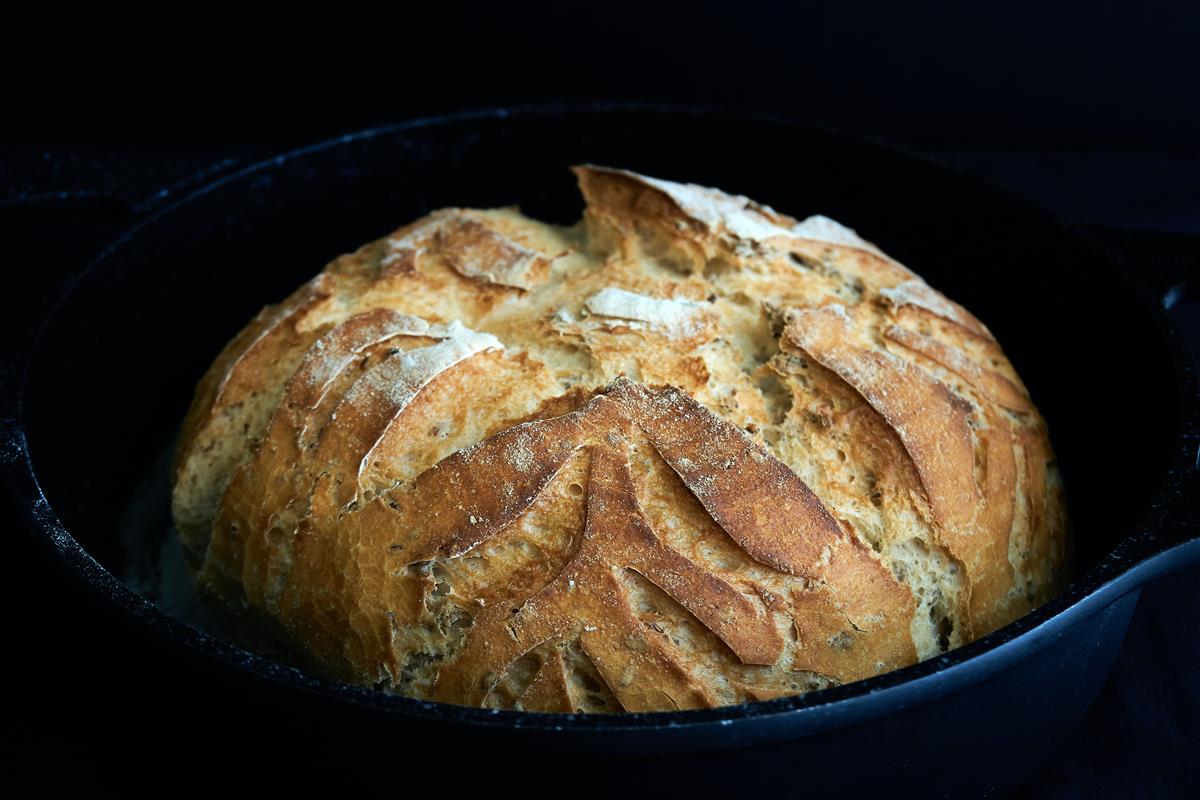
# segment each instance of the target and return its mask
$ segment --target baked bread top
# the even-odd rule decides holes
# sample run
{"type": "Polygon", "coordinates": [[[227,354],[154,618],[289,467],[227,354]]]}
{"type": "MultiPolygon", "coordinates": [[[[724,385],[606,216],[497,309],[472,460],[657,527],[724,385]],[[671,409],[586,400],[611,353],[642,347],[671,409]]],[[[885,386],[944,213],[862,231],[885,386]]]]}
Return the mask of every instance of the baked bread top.
{"type": "Polygon", "coordinates": [[[743,197],[601,167],[575,168],[587,206],[584,221],[570,229],[543,224],[511,210],[443,209],[337,260],[284,301],[263,311],[226,347],[200,383],[182,432],[175,465],[173,511],[179,536],[201,592],[224,610],[251,647],[279,651],[324,675],[442,702],[547,711],[674,710],[778,697],[872,676],[942,652],[1007,623],[1049,597],[1061,581],[1067,533],[1062,491],[1043,421],[992,334],[978,319],[849,229],[821,216],[799,221],[743,197]]]}

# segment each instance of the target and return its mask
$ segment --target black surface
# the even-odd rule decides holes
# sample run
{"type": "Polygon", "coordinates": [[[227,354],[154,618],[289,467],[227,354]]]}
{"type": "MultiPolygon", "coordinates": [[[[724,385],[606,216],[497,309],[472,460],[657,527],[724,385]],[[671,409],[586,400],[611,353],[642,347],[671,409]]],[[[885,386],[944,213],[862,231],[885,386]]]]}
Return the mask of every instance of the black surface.
{"type": "MultiPolygon", "coordinates": [[[[1074,756],[1069,756],[1065,767],[1060,765],[1057,772],[1052,771],[1039,778],[1039,786],[1034,790],[1043,792],[1040,796],[1065,796],[1062,794],[1046,794],[1069,784],[1077,788],[1087,784],[1081,784],[1080,775],[1084,773],[1092,775],[1097,774],[1099,764],[1096,760],[1097,751],[1094,747],[1089,749],[1085,745],[1081,751],[1077,746],[1074,750],[1067,750],[1074,756]],[[1070,766],[1072,762],[1069,758],[1083,759],[1074,763],[1083,764],[1072,771],[1070,766]],[[1088,759],[1092,759],[1089,766],[1088,759]]],[[[59,236],[44,236],[45,230],[39,231],[36,226],[45,223],[52,226],[54,223],[48,223],[49,215],[42,217],[36,212],[21,212],[23,216],[17,225],[18,232],[30,237],[31,241],[49,244],[52,254],[55,244],[60,248],[67,248],[74,247],[84,252],[83,247],[78,238],[59,236]]],[[[145,680],[144,670],[140,672],[136,669],[130,670],[127,663],[121,662],[121,667],[115,671],[120,674],[112,676],[111,686],[121,686],[131,675],[139,678],[129,685],[131,696],[145,696],[140,694],[147,684],[145,680]]],[[[192,713],[196,713],[203,717],[203,709],[208,706],[211,701],[210,696],[203,691],[187,695],[186,699],[189,704],[180,708],[179,713],[180,718],[186,717],[192,713]]],[[[148,716],[146,729],[155,730],[153,723],[165,724],[169,730],[171,726],[171,720],[175,718],[174,709],[164,708],[157,708],[149,712],[143,712],[148,716]],[[170,718],[164,720],[158,718],[165,714],[170,718]]],[[[28,298],[35,299],[52,295],[57,281],[61,284],[61,277],[55,277],[52,272],[44,276],[47,286],[40,290],[34,288],[29,291],[28,298]]],[[[79,703],[83,708],[87,708],[89,704],[96,702],[96,697],[90,694],[81,696],[77,693],[69,693],[70,703],[79,703]]],[[[1183,714],[1183,721],[1176,726],[1185,733],[1194,732],[1194,716],[1188,721],[1187,714],[1183,714]]],[[[62,733],[53,722],[48,722],[45,730],[39,731],[42,735],[52,737],[56,735],[62,739],[62,733]]],[[[92,630],[108,632],[108,631],[121,629],[121,624],[111,625],[112,620],[103,620],[102,625],[92,630]]],[[[169,684],[164,687],[164,696],[178,698],[180,694],[178,687],[169,684]]],[[[1105,762],[1119,764],[1119,760],[1106,758],[1113,747],[1105,745],[1099,753],[1106,757],[1105,762]]],[[[1194,613],[1195,607],[1194,603],[1189,607],[1187,603],[1177,604],[1183,612],[1173,612],[1186,614],[1190,612],[1194,613]]],[[[66,653],[56,652],[57,658],[53,659],[56,663],[70,663],[72,659],[63,657],[66,653]]],[[[82,635],[86,630],[64,640],[64,644],[69,641],[73,644],[78,643],[80,638],[87,639],[82,635]]],[[[106,649],[102,646],[79,648],[85,652],[91,653],[102,652],[106,649]]],[[[1169,715],[1164,715],[1162,719],[1167,720],[1162,727],[1169,734],[1173,728],[1169,715]]],[[[1185,759],[1179,762],[1181,776],[1187,775],[1188,766],[1185,759]]],[[[121,702],[129,703],[130,697],[105,698],[107,702],[113,699],[118,706],[121,702]]],[[[1104,725],[1111,725],[1113,719],[1101,717],[1100,721],[1096,723],[1102,730],[1104,725]]],[[[97,735],[82,737],[92,745],[104,737],[97,735]]],[[[76,608],[88,606],[85,600],[81,595],[78,605],[73,603],[66,607],[76,608]]],[[[106,208],[101,210],[100,216],[114,216],[112,208],[106,208]]],[[[1178,740],[1168,738],[1167,743],[1160,752],[1172,752],[1169,742],[1178,740]]],[[[1142,714],[1137,720],[1154,719],[1155,714],[1142,714]]],[[[1164,641],[1168,641],[1170,637],[1161,637],[1151,641],[1156,642],[1161,646],[1164,641]]],[[[98,714],[95,719],[99,720],[107,718],[111,720],[112,715],[106,714],[98,714]]],[[[1129,684],[1131,680],[1118,678],[1118,684],[1123,686],[1129,684]]],[[[31,627],[33,637],[38,637],[37,624],[31,627]]],[[[72,231],[79,231],[79,219],[73,221],[74,227],[72,231]]],[[[1163,779],[1170,783],[1170,772],[1160,773],[1167,776],[1163,779]]],[[[1097,717],[1095,712],[1089,719],[1088,725],[1092,725],[1091,721],[1097,717]]],[[[1097,733],[1096,739],[1097,743],[1103,738],[1103,734],[1097,733]]],[[[85,219],[95,219],[82,212],[81,217],[85,219]]],[[[977,308],[980,304],[968,301],[967,304],[977,308]]],[[[1004,341],[1009,342],[1002,331],[999,337],[1004,341]]],[[[57,256],[51,254],[47,260],[57,260],[57,256]]],[[[1121,752],[1129,754],[1130,748],[1122,748],[1121,752]]],[[[64,675],[66,683],[61,685],[70,685],[70,680],[64,675]]],[[[1089,792],[1078,796],[1096,796],[1089,792]]],[[[1186,709],[1187,703],[1176,704],[1186,709]]],[[[1151,663],[1160,663],[1158,659],[1151,659],[1151,663]]],[[[38,733],[38,725],[33,725],[34,731],[38,733]]],[[[151,747],[162,742],[146,744],[151,747]]],[[[98,722],[99,726],[112,723],[98,722]]],[[[136,707],[138,701],[134,700],[132,704],[136,707]]],[[[48,719],[53,720],[55,715],[50,715],[48,719]]],[[[151,680],[148,685],[157,685],[151,680]]],[[[915,259],[913,263],[923,263],[915,259]]],[[[780,203],[783,207],[788,208],[786,204],[780,203]]],[[[159,675],[159,684],[163,680],[159,675]]],[[[1143,763],[1135,760],[1131,763],[1143,763]]],[[[150,658],[151,664],[156,659],[150,658]]],[[[101,225],[104,223],[87,223],[101,225]]],[[[149,652],[154,653],[153,646],[149,652]]],[[[135,639],[137,634],[131,634],[135,639]]],[[[1187,657],[1186,651],[1182,656],[1187,657]]],[[[1115,684],[1109,683],[1110,688],[1115,684]]],[[[991,316],[984,316],[990,320],[991,316]]],[[[1149,728],[1154,729],[1152,723],[1149,728]]],[[[49,652],[55,652],[53,648],[49,652]]],[[[1181,685],[1187,686],[1186,682],[1181,685]]]]}
{"type": "Polygon", "coordinates": [[[9,136],[36,140],[192,143],[270,141],[292,146],[395,120],[484,106],[583,100],[663,101],[776,112],[903,141],[951,146],[1122,147],[1193,152],[1200,137],[1200,112],[1195,101],[1200,70],[1200,10],[1194,3],[1154,0],[1138,2],[1009,0],[966,3],[800,2],[694,0],[686,3],[615,0],[583,7],[568,3],[378,3],[344,0],[336,4],[258,3],[179,4],[152,9],[107,4],[64,9],[54,4],[22,3],[9,9],[0,73],[13,78],[6,86],[9,136]]]}

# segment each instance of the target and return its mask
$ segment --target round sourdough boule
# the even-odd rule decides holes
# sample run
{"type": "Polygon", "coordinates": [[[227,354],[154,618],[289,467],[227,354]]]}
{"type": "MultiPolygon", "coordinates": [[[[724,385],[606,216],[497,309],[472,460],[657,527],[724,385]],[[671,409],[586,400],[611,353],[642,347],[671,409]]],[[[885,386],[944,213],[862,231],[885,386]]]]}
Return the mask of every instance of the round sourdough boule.
{"type": "Polygon", "coordinates": [[[854,232],[822,216],[797,221],[742,197],[604,168],[576,168],[587,206],[584,222],[568,230],[527,219],[514,210],[441,210],[335,261],[283,303],[266,309],[226,347],[201,382],[183,430],[175,464],[173,510],[178,533],[203,596],[225,612],[250,647],[280,652],[321,675],[451,703],[548,711],[672,710],[771,698],[861,679],[935,655],[1003,625],[1050,597],[1063,579],[1066,523],[1062,491],[1043,420],[998,344],[981,322],[854,232]]]}

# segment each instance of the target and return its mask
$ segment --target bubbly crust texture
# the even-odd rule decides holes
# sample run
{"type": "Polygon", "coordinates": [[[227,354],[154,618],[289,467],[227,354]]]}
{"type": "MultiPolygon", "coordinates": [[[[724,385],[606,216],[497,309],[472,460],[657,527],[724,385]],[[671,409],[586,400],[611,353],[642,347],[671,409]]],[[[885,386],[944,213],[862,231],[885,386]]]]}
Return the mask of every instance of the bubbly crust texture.
{"type": "Polygon", "coordinates": [[[1010,622],[1053,595],[1063,580],[1067,526],[1061,484],[1043,420],[987,326],[853,231],[821,216],[798,221],[741,196],[587,165],[575,169],[587,206],[584,220],[569,229],[542,224],[511,209],[439,211],[338,259],[281,303],[263,310],[224,350],[201,381],[182,432],[174,466],[173,513],[198,588],[252,648],[285,656],[318,674],[421,698],[486,707],[565,712],[677,710],[775,698],[865,678],[941,653],[1010,622]]]}

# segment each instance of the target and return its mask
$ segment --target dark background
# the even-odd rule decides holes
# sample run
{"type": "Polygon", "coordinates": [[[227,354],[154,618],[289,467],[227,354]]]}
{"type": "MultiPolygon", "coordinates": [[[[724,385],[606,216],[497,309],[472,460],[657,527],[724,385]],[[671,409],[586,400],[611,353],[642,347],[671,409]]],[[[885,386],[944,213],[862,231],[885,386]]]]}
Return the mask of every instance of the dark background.
{"type": "Polygon", "coordinates": [[[1200,4],[1185,2],[1131,2],[813,3],[748,0],[678,3],[614,1],[599,3],[337,3],[162,4],[131,12],[104,3],[76,9],[52,2],[6,8],[0,52],[6,139],[138,146],[168,159],[186,148],[258,142],[283,149],[398,119],[494,105],[602,100],[663,101],[769,111],[899,142],[969,167],[1081,220],[1145,228],[1200,231],[1200,49],[1200,4]]]}
{"type": "MultiPolygon", "coordinates": [[[[86,213],[46,222],[10,202],[54,203],[56,192],[93,193],[136,203],[225,159],[245,163],[353,130],[408,118],[496,105],[644,101],[762,111],[887,140],[963,167],[1047,208],[1065,220],[1132,230],[1200,234],[1200,3],[843,3],[836,5],[749,2],[637,3],[387,4],[340,2],[305,8],[289,4],[160,6],[127,12],[101,3],[86,11],[53,4],[7,9],[0,29],[5,143],[0,154],[0,199],[8,251],[37,253],[36,267],[7,263],[4,311],[11,325],[29,321],[114,230],[86,213]]],[[[1197,572],[1193,569],[1147,591],[1116,669],[1080,733],[1027,788],[1030,797],[1181,796],[1197,780],[1200,721],[1197,572]]],[[[6,731],[22,748],[112,759],[141,721],[122,718],[123,696],[153,679],[135,656],[106,654],[108,667],[88,667],[113,621],[79,588],[61,587],[63,601],[93,629],[64,634],[61,620],[17,614],[11,635],[22,655],[11,662],[37,703],[17,702],[6,731]],[[41,692],[73,688],[49,702],[41,692]]],[[[23,568],[6,583],[12,589],[54,579],[54,565],[22,539],[10,559],[23,568]]],[[[155,725],[185,724],[192,711],[178,699],[179,706],[150,715],[155,725]]],[[[1173,238],[1172,250],[1196,264],[1200,243],[1173,238]]]]}

